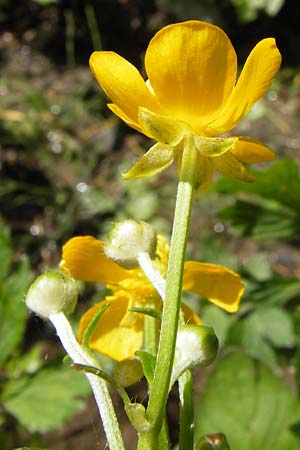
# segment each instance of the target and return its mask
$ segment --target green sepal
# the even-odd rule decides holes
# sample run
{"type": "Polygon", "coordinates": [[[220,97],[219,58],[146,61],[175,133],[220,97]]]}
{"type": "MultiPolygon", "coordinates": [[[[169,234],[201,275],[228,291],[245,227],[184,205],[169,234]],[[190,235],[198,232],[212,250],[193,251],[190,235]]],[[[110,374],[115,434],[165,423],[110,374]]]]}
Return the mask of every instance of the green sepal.
{"type": "Polygon", "coordinates": [[[211,138],[207,137],[195,136],[195,145],[197,149],[203,156],[208,157],[215,157],[220,156],[228,152],[235,144],[238,140],[238,137],[220,138],[211,138]]]}
{"type": "Polygon", "coordinates": [[[203,156],[199,153],[198,156],[197,165],[195,174],[194,185],[194,194],[197,194],[203,191],[208,188],[211,184],[214,170],[214,167],[211,161],[211,159],[203,156]]]}
{"type": "Polygon", "coordinates": [[[152,384],[153,380],[156,361],[156,357],[152,354],[144,350],[140,350],[136,352],[136,354],[140,359],[142,364],[143,372],[146,378],[149,385],[150,387],[152,384]]]}
{"type": "Polygon", "coordinates": [[[84,349],[88,349],[89,351],[89,341],[101,317],[110,305],[111,304],[107,303],[98,311],[95,314],[89,323],[87,327],[84,332],[81,344],[84,349]]]}
{"type": "Polygon", "coordinates": [[[230,448],[226,439],[225,435],[222,433],[215,433],[217,434],[212,434],[202,437],[195,447],[195,450],[215,450],[213,449],[222,450],[230,450],[230,448]]]}
{"type": "Polygon", "coordinates": [[[247,168],[246,168],[230,151],[222,155],[213,159],[213,163],[216,169],[222,174],[229,177],[234,179],[239,180],[246,182],[254,182],[256,178],[253,174],[251,174],[247,168]]]}
{"type": "Polygon", "coordinates": [[[138,403],[130,403],[127,405],[125,405],[125,410],[128,417],[131,423],[138,433],[144,432],[150,429],[150,424],[147,419],[146,416],[146,412],[145,408],[142,404],[138,403]]]}
{"type": "Polygon", "coordinates": [[[187,129],[185,123],[176,120],[171,117],[158,114],[151,111],[143,107],[139,107],[138,116],[138,121],[144,133],[153,137],[156,141],[172,146],[176,146],[183,138],[186,133],[187,129]]]}
{"type": "Polygon", "coordinates": [[[131,307],[133,308],[128,308],[128,311],[133,312],[140,313],[151,317],[161,321],[162,317],[162,315],[161,311],[158,310],[153,308],[147,307],[131,307]]]}
{"type": "Polygon", "coordinates": [[[176,156],[176,152],[174,148],[165,144],[161,143],[157,143],[148,150],[126,173],[122,175],[124,179],[139,178],[143,178],[152,176],[157,174],[161,172],[170,166],[173,162],[176,156]]]}

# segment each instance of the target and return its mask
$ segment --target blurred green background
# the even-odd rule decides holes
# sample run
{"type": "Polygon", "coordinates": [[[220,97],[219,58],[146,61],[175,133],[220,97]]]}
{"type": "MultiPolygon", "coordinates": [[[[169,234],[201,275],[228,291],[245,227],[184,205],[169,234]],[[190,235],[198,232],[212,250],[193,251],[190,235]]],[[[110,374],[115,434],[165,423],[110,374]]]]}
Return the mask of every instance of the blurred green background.
{"type": "MultiPolygon", "coordinates": [[[[240,313],[231,316],[192,296],[185,298],[201,315],[204,322],[215,327],[221,346],[220,357],[211,374],[195,372],[196,392],[201,394],[197,434],[225,431],[233,450],[296,450],[300,448],[299,372],[300,322],[300,188],[299,165],[300,135],[299,128],[300,88],[300,3],[290,0],[65,0],[23,0],[19,2],[0,0],[0,72],[0,425],[0,449],[7,450],[25,445],[63,450],[104,449],[105,441],[83,375],[75,374],[62,364],[62,352],[51,327],[27,313],[24,303],[25,292],[34,276],[59,264],[61,245],[71,236],[88,234],[103,237],[116,220],[130,218],[149,221],[169,237],[175,198],[177,176],[175,167],[152,179],[123,182],[120,175],[151,146],[149,140],[120,122],[106,107],[106,99],[88,69],[88,57],[94,49],[114,50],[142,69],[144,53],[149,40],[158,29],[167,24],[188,19],[207,20],[222,27],[232,40],[241,66],[251,49],[261,38],[274,36],[283,56],[282,68],[268,93],[254,107],[234,133],[260,139],[278,153],[276,162],[256,167],[257,181],[253,186],[219,178],[206,194],[195,199],[187,256],[200,260],[223,264],[240,272],[247,286],[240,313]]],[[[73,319],[75,329],[81,312],[103,295],[103,287],[82,286],[78,312],[73,319]]],[[[168,406],[173,439],[176,443],[178,415],[175,391],[168,406]]],[[[121,420],[129,450],[134,449],[134,439],[122,415],[121,420]]],[[[140,383],[130,391],[135,398],[145,399],[145,385],[140,383]]]]}

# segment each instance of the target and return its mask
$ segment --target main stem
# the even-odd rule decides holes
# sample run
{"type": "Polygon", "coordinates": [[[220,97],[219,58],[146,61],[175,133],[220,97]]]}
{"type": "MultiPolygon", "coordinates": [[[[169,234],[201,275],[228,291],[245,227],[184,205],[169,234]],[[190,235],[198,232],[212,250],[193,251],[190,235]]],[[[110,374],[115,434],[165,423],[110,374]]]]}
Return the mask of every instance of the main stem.
{"type": "MultiPolygon", "coordinates": [[[[197,159],[197,150],[195,149],[192,135],[188,135],[185,139],[182,160],[181,171],[177,194],[170,250],[167,278],[166,293],[166,297],[163,310],[160,339],[154,377],[153,386],[159,386],[159,388],[153,389],[150,394],[147,415],[154,435],[158,435],[164,415],[170,384],[170,380],[173,364],[180,307],[184,261],[191,210],[193,188],[197,159]]],[[[146,445],[139,446],[139,450],[144,450],[152,448],[146,445]]],[[[149,441],[153,441],[153,437],[149,441]]],[[[147,437],[144,441],[148,441],[147,437]]]]}

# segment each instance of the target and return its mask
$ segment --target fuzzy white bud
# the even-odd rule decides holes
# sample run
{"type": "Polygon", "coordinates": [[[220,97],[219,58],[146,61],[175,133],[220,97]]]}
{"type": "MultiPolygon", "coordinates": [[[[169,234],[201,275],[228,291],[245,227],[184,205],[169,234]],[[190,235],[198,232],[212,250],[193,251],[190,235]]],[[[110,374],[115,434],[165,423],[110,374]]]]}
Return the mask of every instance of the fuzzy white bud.
{"type": "Polygon", "coordinates": [[[218,340],[212,328],[200,325],[191,325],[193,324],[179,327],[177,335],[173,370],[172,371],[172,385],[178,378],[185,371],[194,367],[201,367],[209,365],[216,357],[218,350],[218,340]]]}
{"type": "Polygon", "coordinates": [[[116,224],[109,234],[108,240],[105,244],[104,250],[107,257],[111,259],[126,269],[132,269],[138,267],[138,262],[137,258],[140,253],[148,253],[152,259],[155,255],[157,240],[156,230],[150,225],[145,222],[139,221],[127,220],[116,224]]]}
{"type": "Polygon", "coordinates": [[[25,301],[28,308],[39,316],[47,319],[53,314],[61,312],[67,315],[71,314],[74,310],[77,304],[78,292],[77,285],[75,280],[61,273],[53,271],[54,272],[48,271],[36,278],[29,288],[25,301]]]}

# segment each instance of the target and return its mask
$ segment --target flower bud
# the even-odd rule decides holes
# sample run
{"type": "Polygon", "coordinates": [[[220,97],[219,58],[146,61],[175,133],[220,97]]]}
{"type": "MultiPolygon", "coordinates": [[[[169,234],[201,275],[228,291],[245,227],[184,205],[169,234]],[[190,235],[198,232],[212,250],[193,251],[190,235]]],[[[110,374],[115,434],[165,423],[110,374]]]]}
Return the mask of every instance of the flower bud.
{"type": "Polygon", "coordinates": [[[199,442],[197,444],[195,448],[195,450],[230,450],[225,435],[222,433],[217,433],[215,434],[207,435],[201,438],[199,442]]]}
{"type": "Polygon", "coordinates": [[[212,328],[200,325],[194,325],[192,324],[179,327],[177,335],[174,364],[172,374],[172,385],[183,372],[194,367],[201,367],[209,365],[215,358],[217,354],[219,343],[218,345],[218,340],[212,328]]]}
{"type": "Polygon", "coordinates": [[[137,222],[132,220],[127,220],[116,224],[110,233],[108,240],[105,244],[104,250],[107,257],[111,259],[126,269],[132,269],[138,266],[137,258],[140,253],[148,253],[152,259],[155,255],[157,240],[156,232],[152,226],[142,221],[137,222]]]}
{"type": "Polygon", "coordinates": [[[48,271],[36,278],[29,288],[25,301],[28,308],[42,318],[48,318],[53,314],[61,312],[65,313],[67,315],[71,314],[74,310],[77,304],[78,292],[77,285],[75,280],[61,273],[53,271],[53,272],[48,271]]]}
{"type": "Polygon", "coordinates": [[[132,385],[138,381],[143,377],[143,372],[141,363],[139,359],[135,357],[130,357],[132,358],[127,358],[121,361],[117,362],[113,372],[113,376],[116,381],[120,383],[123,387],[127,387],[132,385]]]}

